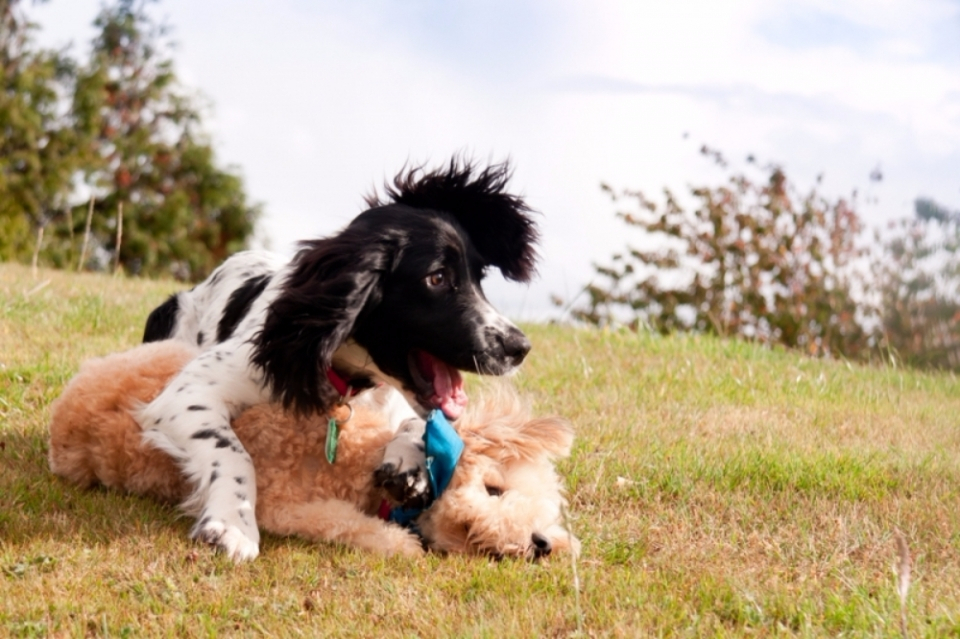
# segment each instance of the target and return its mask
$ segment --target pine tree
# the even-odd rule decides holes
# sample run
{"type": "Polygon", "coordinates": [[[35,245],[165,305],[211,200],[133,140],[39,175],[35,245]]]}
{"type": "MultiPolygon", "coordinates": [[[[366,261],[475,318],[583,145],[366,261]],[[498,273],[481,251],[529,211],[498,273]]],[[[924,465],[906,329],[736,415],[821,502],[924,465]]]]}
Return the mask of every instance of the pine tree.
{"type": "Polygon", "coordinates": [[[61,95],[71,78],[73,65],[59,52],[33,50],[32,34],[35,28],[18,9],[19,0],[0,0],[0,151],[0,260],[28,260],[33,253],[38,231],[64,216],[72,176],[78,165],[78,135],[64,123],[61,95]]]}
{"type": "MultiPolygon", "coordinates": [[[[116,215],[122,203],[124,219],[119,261],[128,272],[153,275],[170,274],[185,280],[201,280],[229,254],[246,247],[261,209],[247,202],[241,179],[235,172],[218,168],[211,145],[200,129],[200,114],[193,100],[179,87],[168,52],[167,29],[151,20],[142,1],[123,0],[102,9],[94,24],[99,28],[89,64],[78,73],[72,111],[78,132],[90,140],[93,157],[84,174],[98,194],[93,224],[93,265],[112,264],[116,256],[116,215]]],[[[85,205],[78,205],[73,219],[85,216],[85,205]]]]}

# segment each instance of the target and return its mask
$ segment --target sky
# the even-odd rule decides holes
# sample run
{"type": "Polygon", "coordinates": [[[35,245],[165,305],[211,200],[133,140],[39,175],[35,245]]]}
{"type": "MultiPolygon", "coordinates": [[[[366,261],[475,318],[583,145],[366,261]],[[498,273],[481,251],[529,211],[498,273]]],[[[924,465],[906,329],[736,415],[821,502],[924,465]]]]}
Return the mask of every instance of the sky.
{"type": "MultiPolygon", "coordinates": [[[[665,186],[682,193],[689,185],[720,185],[726,176],[697,152],[703,143],[720,150],[740,170],[748,155],[779,164],[803,192],[822,174],[821,192],[834,199],[858,191],[859,214],[870,227],[912,214],[914,198],[926,196],[960,210],[960,0],[692,0],[681,2],[610,0],[164,0],[149,9],[173,28],[175,70],[184,85],[204,98],[206,123],[221,164],[237,166],[251,198],[266,208],[257,242],[289,255],[298,240],[334,233],[363,209],[363,196],[409,164],[440,165],[459,152],[483,162],[509,159],[515,169],[511,185],[537,212],[542,235],[538,280],[526,286],[491,276],[484,286],[491,301],[513,319],[537,320],[558,316],[550,296],[573,300],[594,275],[594,268],[638,238],[614,215],[618,208],[600,189],[601,183],[657,195],[665,186]]],[[[87,53],[100,0],[54,0],[28,8],[43,46],[71,46],[75,56],[87,53]]]]}

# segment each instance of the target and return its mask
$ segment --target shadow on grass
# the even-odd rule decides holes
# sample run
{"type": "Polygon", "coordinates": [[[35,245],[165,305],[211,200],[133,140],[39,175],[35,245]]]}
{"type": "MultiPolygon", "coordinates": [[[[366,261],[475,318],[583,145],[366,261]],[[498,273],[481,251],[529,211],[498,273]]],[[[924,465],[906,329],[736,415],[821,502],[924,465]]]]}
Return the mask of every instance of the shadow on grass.
{"type": "Polygon", "coordinates": [[[25,435],[0,429],[0,539],[7,545],[21,545],[37,539],[84,544],[106,544],[135,535],[142,536],[165,530],[174,530],[186,536],[191,521],[179,513],[176,506],[98,486],[88,488],[78,487],[53,474],[47,462],[47,443],[45,435],[25,435]]]}

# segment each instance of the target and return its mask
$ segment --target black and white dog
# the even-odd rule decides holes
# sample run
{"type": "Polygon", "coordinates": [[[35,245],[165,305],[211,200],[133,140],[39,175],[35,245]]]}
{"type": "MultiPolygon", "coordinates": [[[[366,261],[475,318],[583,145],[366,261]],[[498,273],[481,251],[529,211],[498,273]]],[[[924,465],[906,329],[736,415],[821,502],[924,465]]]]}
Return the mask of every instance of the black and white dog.
{"type": "MultiPolygon", "coordinates": [[[[522,198],[505,192],[510,169],[504,164],[479,169],[455,158],[447,167],[429,173],[418,168],[400,173],[386,190],[386,199],[370,196],[367,209],[335,236],[304,242],[289,263],[265,253],[247,252],[231,257],[193,290],[176,294],[150,313],[143,341],[173,338],[200,345],[202,351],[139,416],[147,439],[178,459],[198,488],[185,506],[199,517],[191,536],[214,544],[238,561],[257,557],[260,537],[255,520],[256,484],[251,460],[230,428],[230,419],[250,405],[276,400],[299,414],[325,414],[344,398],[340,380],[357,390],[383,381],[397,387],[421,416],[435,407],[455,419],[467,403],[459,370],[496,375],[508,373],[520,364],[531,347],[525,335],[487,302],[480,285],[487,267],[496,267],[509,279],[526,282],[534,275],[536,227],[522,198]]],[[[423,469],[422,441],[407,428],[388,449],[377,479],[401,501],[414,504],[430,491],[423,469]]]]}

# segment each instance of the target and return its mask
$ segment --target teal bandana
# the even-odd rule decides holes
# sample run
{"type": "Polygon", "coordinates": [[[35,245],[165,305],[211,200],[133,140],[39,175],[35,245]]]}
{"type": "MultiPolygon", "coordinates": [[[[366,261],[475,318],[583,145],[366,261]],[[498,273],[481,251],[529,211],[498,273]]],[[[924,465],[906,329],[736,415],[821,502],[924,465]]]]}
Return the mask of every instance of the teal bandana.
{"type": "Polygon", "coordinates": [[[426,460],[426,468],[432,491],[432,500],[423,508],[395,508],[390,511],[389,520],[407,527],[442,494],[449,484],[464,448],[463,441],[441,411],[434,409],[428,416],[423,437],[426,460]]]}

